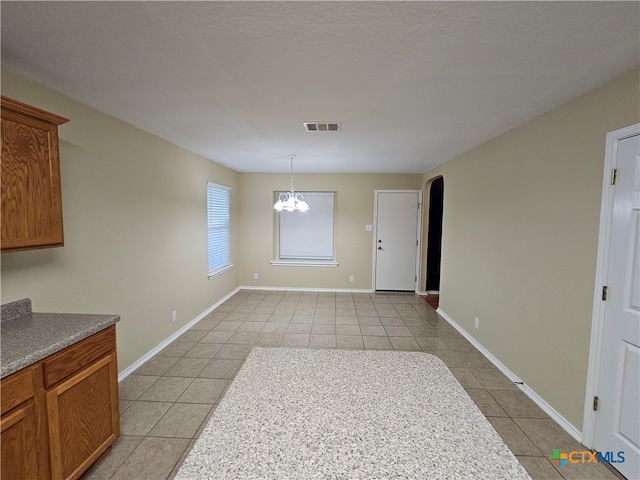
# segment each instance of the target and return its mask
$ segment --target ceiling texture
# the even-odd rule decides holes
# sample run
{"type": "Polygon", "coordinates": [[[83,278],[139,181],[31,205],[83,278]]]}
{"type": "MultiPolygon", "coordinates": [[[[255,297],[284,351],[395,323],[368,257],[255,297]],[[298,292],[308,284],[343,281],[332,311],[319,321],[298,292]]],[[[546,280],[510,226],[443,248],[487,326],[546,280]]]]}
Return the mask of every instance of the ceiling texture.
{"type": "Polygon", "coordinates": [[[519,125],[557,107],[639,66],[640,52],[640,2],[441,2],[433,1],[399,2],[306,1],[288,2],[109,2],[1,2],[1,67],[48,86],[98,110],[240,172],[289,172],[289,155],[296,155],[294,171],[321,173],[423,173],[519,125]],[[338,131],[307,132],[303,122],[340,122],[338,131]]]}

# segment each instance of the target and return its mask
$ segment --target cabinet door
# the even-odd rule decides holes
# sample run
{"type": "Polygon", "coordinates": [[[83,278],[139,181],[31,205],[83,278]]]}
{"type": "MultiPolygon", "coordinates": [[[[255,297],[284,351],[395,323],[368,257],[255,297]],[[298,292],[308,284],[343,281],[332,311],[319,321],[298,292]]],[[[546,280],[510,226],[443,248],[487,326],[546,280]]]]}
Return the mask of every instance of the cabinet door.
{"type": "Polygon", "coordinates": [[[117,383],[116,357],[114,352],[97,361],[46,392],[49,421],[49,437],[51,457],[51,470],[53,479],[77,479],[111,446],[119,434],[119,411],[117,383]]]}
{"type": "Polygon", "coordinates": [[[42,368],[36,364],[25,368],[4,378],[0,382],[0,411],[1,415],[0,426],[0,479],[5,480],[40,479],[49,480],[49,460],[46,416],[42,410],[44,403],[44,391],[42,387],[42,368]]]}
{"type": "Polygon", "coordinates": [[[2,417],[0,421],[0,457],[2,461],[0,472],[0,479],[7,480],[34,479],[39,478],[36,446],[37,442],[37,420],[34,401],[32,399],[2,417]]]}
{"type": "Polygon", "coordinates": [[[10,251],[59,246],[63,246],[63,235],[61,189],[57,128],[65,119],[3,97],[1,129],[2,141],[1,174],[1,192],[2,218],[1,235],[2,251],[10,251]]]}

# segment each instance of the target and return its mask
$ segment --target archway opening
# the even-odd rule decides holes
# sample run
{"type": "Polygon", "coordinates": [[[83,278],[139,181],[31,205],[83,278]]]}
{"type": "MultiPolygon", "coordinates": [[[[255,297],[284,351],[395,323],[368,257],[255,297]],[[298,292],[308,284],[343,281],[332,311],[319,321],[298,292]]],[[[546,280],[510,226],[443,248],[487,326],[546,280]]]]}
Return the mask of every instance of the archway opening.
{"type": "Polygon", "coordinates": [[[441,257],[442,245],[442,233],[444,189],[444,182],[442,177],[437,177],[430,183],[429,198],[429,208],[427,238],[426,280],[425,289],[426,293],[434,293],[439,292],[440,288],[441,257]]]}

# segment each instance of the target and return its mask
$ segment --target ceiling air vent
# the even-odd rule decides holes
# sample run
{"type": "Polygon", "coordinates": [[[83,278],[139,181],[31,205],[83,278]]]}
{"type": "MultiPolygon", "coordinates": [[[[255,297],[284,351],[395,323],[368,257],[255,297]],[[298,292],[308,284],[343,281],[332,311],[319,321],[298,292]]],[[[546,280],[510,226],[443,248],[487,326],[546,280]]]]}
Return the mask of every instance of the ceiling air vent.
{"type": "Polygon", "coordinates": [[[306,131],[311,132],[331,132],[338,131],[342,128],[340,122],[303,122],[306,131]]]}

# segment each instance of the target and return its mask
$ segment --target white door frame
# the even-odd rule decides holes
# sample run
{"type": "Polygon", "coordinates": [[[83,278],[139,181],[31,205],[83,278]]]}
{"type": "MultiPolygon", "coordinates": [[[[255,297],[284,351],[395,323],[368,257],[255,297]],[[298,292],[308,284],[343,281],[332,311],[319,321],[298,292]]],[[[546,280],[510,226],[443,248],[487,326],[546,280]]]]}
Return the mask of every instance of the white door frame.
{"type": "Polygon", "coordinates": [[[374,203],[372,251],[372,292],[376,293],[377,241],[377,231],[378,227],[377,223],[378,197],[378,193],[416,193],[418,201],[417,230],[416,263],[416,280],[414,283],[414,293],[418,293],[418,289],[421,279],[420,271],[421,255],[422,231],[422,205],[423,201],[422,194],[422,190],[404,189],[376,189],[374,192],[374,203]]]}
{"type": "Polygon", "coordinates": [[[606,137],[606,143],[599,232],[595,280],[593,309],[586,391],[583,422],[582,443],[589,448],[593,447],[595,436],[596,414],[592,409],[593,399],[596,395],[601,373],[600,368],[604,327],[604,320],[605,306],[602,297],[602,287],[608,284],[608,269],[609,263],[614,193],[611,184],[611,172],[617,157],[618,141],[640,133],[640,123],[614,131],[609,132],[606,137]]]}

